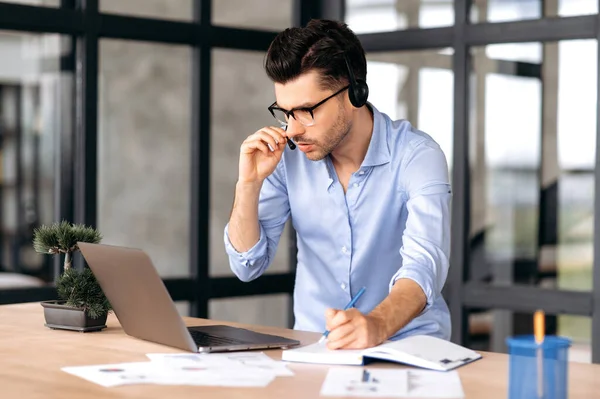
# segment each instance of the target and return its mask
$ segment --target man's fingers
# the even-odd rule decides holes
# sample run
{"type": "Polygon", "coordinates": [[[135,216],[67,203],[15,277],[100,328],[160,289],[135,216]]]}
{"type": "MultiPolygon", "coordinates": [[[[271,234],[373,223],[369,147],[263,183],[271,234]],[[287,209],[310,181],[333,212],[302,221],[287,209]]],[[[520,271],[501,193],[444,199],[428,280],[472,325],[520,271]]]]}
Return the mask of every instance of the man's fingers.
{"type": "Polygon", "coordinates": [[[347,311],[340,310],[335,314],[333,318],[329,319],[327,322],[327,327],[330,331],[350,321],[352,319],[351,318],[347,311]]]}
{"type": "Polygon", "coordinates": [[[271,152],[269,148],[266,143],[260,140],[255,140],[247,142],[242,146],[242,152],[249,153],[251,153],[256,150],[262,151],[265,155],[269,155],[271,152]]]}
{"type": "Polygon", "coordinates": [[[326,321],[332,320],[335,315],[337,314],[338,310],[330,308],[328,308],[327,310],[326,308],[325,315],[326,321]]]}
{"type": "MultiPolygon", "coordinates": [[[[274,139],[269,135],[263,132],[259,132],[261,133],[254,134],[250,136],[244,141],[243,145],[250,145],[253,143],[261,143],[265,145],[269,152],[282,152],[285,146],[285,142],[276,143],[274,139]]],[[[249,148],[255,148],[254,146],[249,148]]]]}
{"type": "Polygon", "coordinates": [[[327,338],[329,342],[336,342],[344,339],[347,335],[352,334],[355,330],[355,326],[351,323],[346,323],[328,331],[330,331],[327,338]]]}
{"type": "Polygon", "coordinates": [[[282,130],[284,129],[272,127],[265,127],[260,130],[270,135],[279,143],[286,143],[286,140],[287,136],[285,135],[285,131],[282,130]]]}
{"type": "Polygon", "coordinates": [[[251,153],[255,150],[259,150],[267,155],[274,152],[280,155],[283,151],[287,142],[287,137],[284,130],[280,128],[267,126],[259,130],[253,134],[247,137],[242,146],[242,152],[247,153],[251,153]]]}
{"type": "MultiPolygon", "coordinates": [[[[350,332],[338,339],[333,340],[329,340],[328,336],[327,348],[331,350],[342,349],[351,346],[355,339],[355,331],[352,326],[349,325],[351,323],[348,323],[350,332]]],[[[347,328],[344,326],[336,329],[336,331],[342,328],[347,328]]],[[[331,332],[330,335],[331,337],[331,332]]]]}
{"type": "Polygon", "coordinates": [[[261,140],[270,146],[273,151],[277,150],[279,146],[282,141],[277,139],[270,134],[263,130],[259,130],[255,135],[255,137],[261,140]]]}

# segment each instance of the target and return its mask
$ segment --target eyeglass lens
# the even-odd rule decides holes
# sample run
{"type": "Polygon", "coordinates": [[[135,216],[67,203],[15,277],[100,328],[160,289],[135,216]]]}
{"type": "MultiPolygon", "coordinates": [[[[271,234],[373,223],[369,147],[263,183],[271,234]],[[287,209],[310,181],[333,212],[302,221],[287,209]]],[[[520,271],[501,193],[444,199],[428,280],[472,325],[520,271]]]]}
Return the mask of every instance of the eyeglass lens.
{"type": "MultiPolygon", "coordinates": [[[[293,115],[294,119],[299,122],[306,126],[310,126],[315,122],[312,115],[310,111],[304,110],[294,110],[293,115]]],[[[273,112],[277,120],[282,123],[287,124],[288,122],[288,118],[285,112],[274,108],[273,112]]]]}

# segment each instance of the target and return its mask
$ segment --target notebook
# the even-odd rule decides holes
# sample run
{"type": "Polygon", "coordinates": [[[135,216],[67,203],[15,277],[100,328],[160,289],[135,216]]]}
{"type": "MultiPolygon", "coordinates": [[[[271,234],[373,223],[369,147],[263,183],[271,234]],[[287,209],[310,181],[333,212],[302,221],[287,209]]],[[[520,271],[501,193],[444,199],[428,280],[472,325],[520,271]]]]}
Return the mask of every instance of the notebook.
{"type": "Polygon", "coordinates": [[[327,349],[326,343],[315,343],[282,351],[282,361],[341,365],[363,365],[367,359],[374,359],[390,361],[427,369],[442,371],[448,371],[479,359],[481,355],[476,352],[446,340],[426,335],[416,335],[393,341],[388,341],[378,346],[362,350],[355,350],[345,349],[331,350],[327,349]]]}

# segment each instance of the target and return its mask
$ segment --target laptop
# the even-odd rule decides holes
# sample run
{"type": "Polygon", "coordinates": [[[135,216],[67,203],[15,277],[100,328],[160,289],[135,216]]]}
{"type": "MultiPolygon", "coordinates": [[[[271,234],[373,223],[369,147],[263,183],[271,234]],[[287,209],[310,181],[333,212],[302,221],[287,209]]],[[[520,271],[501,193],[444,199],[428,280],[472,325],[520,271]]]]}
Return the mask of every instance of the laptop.
{"type": "Polygon", "coordinates": [[[287,348],[299,345],[299,341],[283,337],[255,332],[247,329],[223,325],[212,325],[187,327],[179,313],[163,282],[149,257],[143,250],[109,245],[78,242],[79,249],[112,306],[113,310],[126,334],[141,339],[193,352],[218,352],[278,348],[287,348]]]}

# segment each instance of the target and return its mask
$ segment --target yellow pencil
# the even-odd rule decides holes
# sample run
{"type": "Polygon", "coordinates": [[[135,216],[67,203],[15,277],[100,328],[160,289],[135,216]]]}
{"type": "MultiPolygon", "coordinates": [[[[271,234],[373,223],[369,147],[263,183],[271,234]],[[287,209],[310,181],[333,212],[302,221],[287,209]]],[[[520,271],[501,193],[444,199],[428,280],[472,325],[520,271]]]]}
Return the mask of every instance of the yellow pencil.
{"type": "Polygon", "coordinates": [[[538,344],[537,353],[537,393],[538,398],[543,398],[544,394],[543,379],[543,351],[541,345],[543,344],[545,332],[545,318],[544,312],[540,310],[535,312],[534,317],[534,335],[537,346],[538,344]]]}

